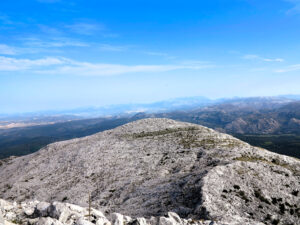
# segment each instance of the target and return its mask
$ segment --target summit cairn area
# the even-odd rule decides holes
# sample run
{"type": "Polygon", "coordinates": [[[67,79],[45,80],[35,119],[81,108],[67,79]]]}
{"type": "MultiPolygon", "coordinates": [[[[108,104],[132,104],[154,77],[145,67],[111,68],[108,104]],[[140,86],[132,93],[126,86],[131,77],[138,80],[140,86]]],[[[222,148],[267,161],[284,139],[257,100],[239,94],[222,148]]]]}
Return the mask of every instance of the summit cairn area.
{"type": "MultiPolygon", "coordinates": [[[[8,211],[1,208],[2,216],[5,220],[12,222],[14,217],[9,218],[9,212],[19,215],[24,215],[22,204],[28,205],[35,210],[41,202],[47,202],[47,214],[32,214],[33,219],[54,219],[59,220],[57,216],[52,218],[48,211],[56,204],[69,208],[72,203],[78,205],[82,208],[88,206],[88,197],[90,193],[93,207],[104,213],[113,225],[115,212],[135,218],[147,218],[133,221],[127,223],[148,224],[163,225],[160,218],[167,221],[171,218],[177,218],[179,224],[300,224],[300,160],[277,154],[260,148],[254,147],[233,137],[202,126],[166,119],[156,119],[152,118],[137,121],[106,131],[85,137],[51,144],[37,152],[30,155],[0,161],[0,198],[16,206],[8,211]],[[153,224],[149,218],[159,218],[153,224]],[[20,211],[13,210],[20,207],[20,211]]],[[[64,224],[90,224],[81,222],[77,218],[68,223],[68,219],[60,222],[64,224]]],[[[57,224],[45,222],[38,224],[57,224]]],[[[98,223],[98,218],[92,224],[98,223]]]]}

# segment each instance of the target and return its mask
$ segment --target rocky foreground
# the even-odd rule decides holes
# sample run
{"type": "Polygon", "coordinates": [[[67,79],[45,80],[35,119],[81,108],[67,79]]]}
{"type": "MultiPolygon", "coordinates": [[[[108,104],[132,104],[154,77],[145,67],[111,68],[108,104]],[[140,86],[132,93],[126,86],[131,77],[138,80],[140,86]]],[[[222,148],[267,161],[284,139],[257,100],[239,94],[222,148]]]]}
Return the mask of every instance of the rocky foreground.
{"type": "MultiPolygon", "coordinates": [[[[24,202],[19,204],[15,203],[11,203],[0,199],[0,225],[11,225],[15,224],[34,225],[95,225],[93,224],[100,225],[224,225],[228,224],[221,221],[183,219],[173,212],[168,212],[165,216],[157,217],[152,217],[147,219],[142,217],[138,218],[133,218],[116,213],[111,214],[111,220],[107,219],[103,213],[93,208],[85,208],[72,204],[66,203],[54,202],[51,204],[44,202],[33,201],[29,202],[24,202]]],[[[244,223],[247,224],[259,225],[261,223],[244,223]]],[[[235,221],[229,224],[240,224],[235,221]]]]}
{"type": "MultiPolygon", "coordinates": [[[[160,218],[172,210],[182,218],[181,223],[200,223],[201,219],[208,221],[220,221],[225,224],[300,224],[300,160],[273,153],[263,149],[251,146],[229,135],[223,134],[202,126],[165,119],[144,119],[121,126],[117,128],[86,137],[51,144],[35,153],[24,157],[12,158],[0,162],[0,198],[13,202],[26,202],[35,200],[49,202],[65,202],[87,207],[90,193],[93,207],[97,208],[110,218],[116,212],[136,218],[144,217],[149,219],[153,216],[160,218]]],[[[59,218],[46,214],[53,219],[59,218]]],[[[77,219],[70,224],[77,224],[77,219]]]]}

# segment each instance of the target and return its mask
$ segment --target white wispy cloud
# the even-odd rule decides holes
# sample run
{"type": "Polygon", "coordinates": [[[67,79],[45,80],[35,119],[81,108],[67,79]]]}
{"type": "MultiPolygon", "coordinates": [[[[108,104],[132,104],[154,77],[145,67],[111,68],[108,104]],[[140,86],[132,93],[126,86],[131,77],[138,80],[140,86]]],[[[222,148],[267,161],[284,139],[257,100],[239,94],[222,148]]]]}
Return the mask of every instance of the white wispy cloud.
{"type": "Polygon", "coordinates": [[[152,56],[158,56],[168,59],[175,59],[176,57],[164,52],[148,51],[143,52],[144,54],[152,56]]]}
{"type": "Polygon", "coordinates": [[[151,73],[158,72],[164,72],[183,69],[189,69],[196,70],[203,69],[211,67],[211,65],[202,65],[204,64],[198,65],[177,64],[163,65],[132,65],[110,64],[102,64],[80,63],[76,62],[71,65],[58,68],[51,72],[57,74],[75,74],[79,75],[98,76],[107,76],[124,74],[129,73],[136,73],[141,72],[145,73],[153,72],[151,73]]]}
{"type": "Polygon", "coordinates": [[[169,55],[168,54],[163,52],[159,52],[147,51],[148,52],[143,52],[146,54],[155,56],[159,56],[168,57],[169,55]]]}
{"type": "Polygon", "coordinates": [[[0,44],[0,55],[16,55],[17,53],[16,49],[12,47],[5,44],[0,44]]]}
{"type": "Polygon", "coordinates": [[[53,3],[60,2],[60,0],[37,0],[38,2],[43,3],[53,3]]]}
{"type": "Polygon", "coordinates": [[[76,23],[69,25],[64,26],[71,31],[78,34],[85,35],[92,35],[99,31],[103,31],[105,28],[106,27],[102,24],[98,23],[89,23],[79,22],[81,23],[76,23]]]}
{"type": "Polygon", "coordinates": [[[129,46],[125,46],[105,44],[101,44],[99,48],[100,50],[105,51],[111,51],[116,52],[125,51],[129,49],[131,47],[129,46]]]}
{"type": "Polygon", "coordinates": [[[27,37],[29,38],[25,38],[21,39],[25,42],[23,43],[25,46],[32,47],[46,48],[65,47],[70,46],[79,47],[88,47],[90,44],[76,40],[64,37],[51,37],[47,39],[43,39],[35,37],[27,37]]]}
{"type": "Polygon", "coordinates": [[[50,57],[39,59],[31,60],[33,59],[20,59],[8,57],[0,56],[0,71],[19,71],[34,70],[34,69],[46,67],[56,65],[60,65],[64,63],[64,60],[62,60],[58,58],[54,58],[50,57]]]}
{"type": "Polygon", "coordinates": [[[280,73],[284,73],[289,72],[296,71],[300,70],[300,64],[294,64],[296,65],[291,65],[281,69],[275,70],[275,72],[280,73]]]}
{"type": "Polygon", "coordinates": [[[245,59],[254,60],[258,60],[268,62],[282,62],[285,60],[281,58],[265,58],[258,55],[252,54],[246,54],[248,55],[244,55],[243,58],[245,59]]]}
{"type": "Polygon", "coordinates": [[[48,42],[44,42],[39,40],[34,40],[29,41],[29,40],[25,41],[23,40],[21,44],[19,42],[19,46],[11,46],[4,44],[0,44],[0,55],[27,55],[43,53],[54,53],[59,54],[57,53],[62,53],[62,50],[58,49],[61,47],[68,46],[83,46],[83,44],[81,43],[60,42],[53,42],[55,41],[48,42]]]}
{"type": "Polygon", "coordinates": [[[154,72],[162,72],[185,69],[196,70],[204,69],[214,67],[212,64],[202,62],[184,63],[161,65],[130,65],[114,64],[98,63],[80,62],[65,58],[51,58],[51,57],[39,59],[31,60],[33,59],[19,59],[7,57],[0,57],[0,71],[17,71],[21,72],[28,71],[35,73],[46,74],[73,75],[86,76],[107,76],[124,74],[129,73],[136,73],[141,72],[145,73],[154,72]]]}

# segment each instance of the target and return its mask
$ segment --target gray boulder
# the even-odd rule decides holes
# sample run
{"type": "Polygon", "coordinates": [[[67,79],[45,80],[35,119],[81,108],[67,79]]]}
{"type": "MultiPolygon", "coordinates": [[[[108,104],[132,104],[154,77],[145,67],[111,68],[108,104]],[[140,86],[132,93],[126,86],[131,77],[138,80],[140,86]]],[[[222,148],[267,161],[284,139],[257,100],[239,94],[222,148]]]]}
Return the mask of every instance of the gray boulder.
{"type": "Polygon", "coordinates": [[[112,219],[112,225],[124,225],[124,216],[118,213],[114,213],[111,215],[112,219]]]}
{"type": "MultiPolygon", "coordinates": [[[[47,217],[48,215],[48,209],[50,206],[50,204],[46,202],[41,202],[37,204],[35,208],[33,213],[34,215],[34,217],[47,217]]],[[[26,212],[27,215],[27,213],[30,214],[30,212],[26,212]]]]}
{"type": "Polygon", "coordinates": [[[95,225],[93,223],[89,222],[90,221],[83,219],[85,218],[80,218],[76,221],[76,225],[95,225]]]}
{"type": "Polygon", "coordinates": [[[64,224],[59,221],[55,219],[48,217],[42,217],[42,219],[41,217],[35,225],[62,225],[64,224]]]}
{"type": "Polygon", "coordinates": [[[4,219],[0,210],[0,225],[3,225],[4,223],[4,219]]]}

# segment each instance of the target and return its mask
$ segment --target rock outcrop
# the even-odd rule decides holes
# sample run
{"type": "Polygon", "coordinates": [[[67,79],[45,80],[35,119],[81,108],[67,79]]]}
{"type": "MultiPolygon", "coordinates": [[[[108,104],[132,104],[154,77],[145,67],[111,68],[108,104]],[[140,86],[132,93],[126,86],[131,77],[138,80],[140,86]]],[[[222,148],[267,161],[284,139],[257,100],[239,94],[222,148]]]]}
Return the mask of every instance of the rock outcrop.
{"type": "MultiPolygon", "coordinates": [[[[7,200],[21,202],[32,200],[50,202],[59,201],[71,203],[86,207],[88,203],[88,197],[91,193],[92,206],[109,215],[116,212],[135,218],[157,216],[162,216],[171,211],[178,214],[182,218],[190,218],[197,221],[201,219],[215,221],[222,221],[229,224],[257,224],[261,222],[268,224],[299,224],[300,212],[300,196],[299,192],[300,176],[300,160],[272,153],[263,149],[251,146],[229,135],[223,134],[202,126],[165,119],[144,119],[124,125],[120,127],[90,136],[51,144],[37,152],[27,156],[5,160],[0,167],[0,197],[7,200]]],[[[50,207],[45,204],[38,207],[50,207]]],[[[42,214],[37,216],[46,217],[42,214]]]]}
{"type": "MultiPolygon", "coordinates": [[[[183,219],[173,212],[168,212],[165,216],[145,218],[141,217],[137,218],[133,218],[117,213],[113,213],[111,216],[111,220],[107,219],[102,212],[92,208],[85,208],[75,205],[67,203],[53,202],[52,204],[44,202],[32,201],[19,203],[21,204],[8,202],[0,199],[0,216],[1,212],[5,216],[0,218],[0,225],[20,224],[29,225],[107,225],[229,225],[229,223],[220,221],[203,220],[183,219]]],[[[245,225],[259,225],[259,223],[247,223],[246,221],[245,225]]],[[[233,222],[232,221],[231,225],[240,223],[233,222]]],[[[244,219],[240,218],[238,219],[242,220],[244,219]]]]}

